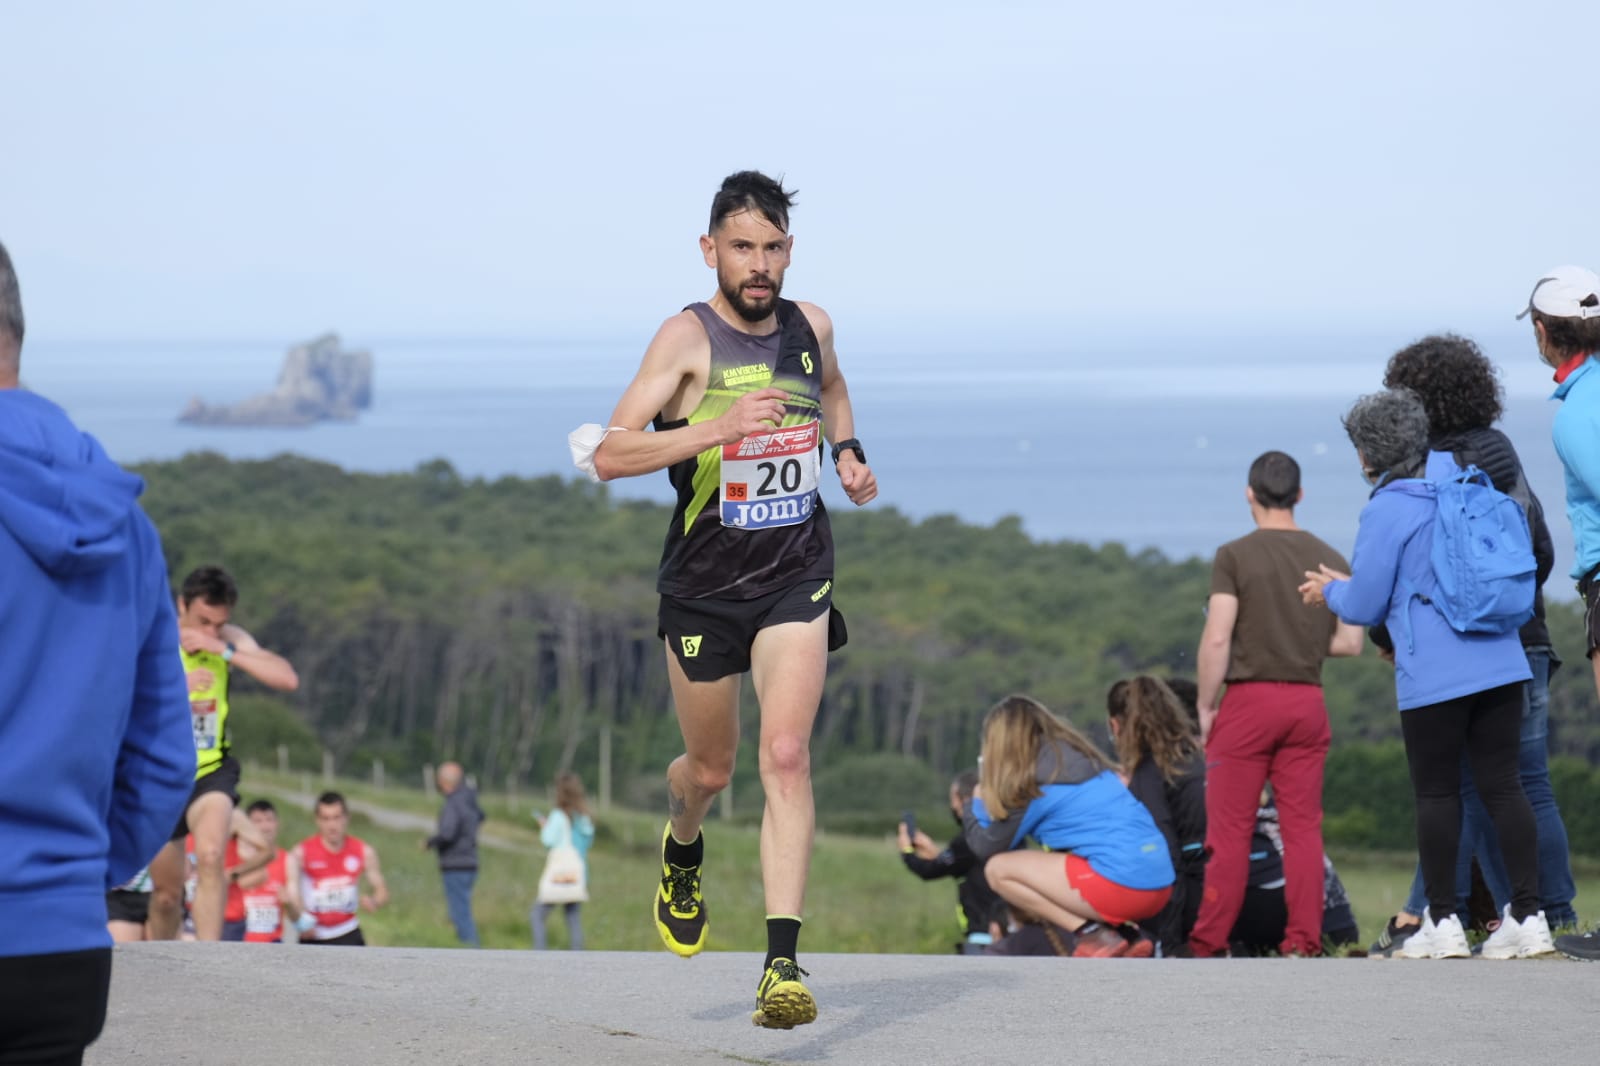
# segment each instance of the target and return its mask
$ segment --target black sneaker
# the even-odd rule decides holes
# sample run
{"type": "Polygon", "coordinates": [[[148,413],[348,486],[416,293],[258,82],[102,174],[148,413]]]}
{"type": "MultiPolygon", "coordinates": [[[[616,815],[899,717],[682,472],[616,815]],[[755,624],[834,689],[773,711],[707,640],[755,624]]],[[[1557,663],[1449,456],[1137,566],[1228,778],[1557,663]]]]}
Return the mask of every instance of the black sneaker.
{"type": "Polygon", "coordinates": [[[1561,935],[1554,938],[1554,945],[1557,951],[1569,958],[1585,962],[1600,961],[1600,928],[1588,933],[1579,935],[1575,933],[1561,935]]]}
{"type": "Polygon", "coordinates": [[[1378,939],[1368,950],[1368,957],[1392,958],[1396,952],[1410,936],[1420,929],[1420,925],[1398,926],[1392,917],[1378,939]]]}
{"type": "Polygon", "coordinates": [[[685,868],[667,864],[664,855],[667,838],[671,831],[670,822],[664,831],[662,868],[663,874],[656,897],[655,923],[665,946],[676,955],[687,958],[699,953],[705,946],[708,929],[707,910],[701,895],[700,866],[685,868]]]}

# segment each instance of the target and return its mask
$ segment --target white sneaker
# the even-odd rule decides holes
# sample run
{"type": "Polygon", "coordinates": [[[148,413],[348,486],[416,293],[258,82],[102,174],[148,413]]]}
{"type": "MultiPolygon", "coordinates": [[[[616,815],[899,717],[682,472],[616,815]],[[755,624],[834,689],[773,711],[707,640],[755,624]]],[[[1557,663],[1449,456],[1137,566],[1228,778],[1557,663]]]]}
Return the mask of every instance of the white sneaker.
{"type": "Polygon", "coordinates": [[[1527,958],[1555,952],[1555,946],[1543,911],[1530,915],[1520,923],[1514,922],[1508,905],[1503,911],[1500,925],[1483,944],[1482,951],[1483,958],[1495,959],[1527,958]]]}
{"type": "Polygon", "coordinates": [[[1459,918],[1452,913],[1437,924],[1432,921],[1431,914],[1425,911],[1419,929],[1408,937],[1395,953],[1395,957],[1416,959],[1469,958],[1471,951],[1459,918]]]}
{"type": "Polygon", "coordinates": [[[1525,918],[1521,924],[1522,946],[1518,956],[1524,958],[1553,953],[1556,951],[1551,933],[1544,912],[1540,911],[1525,918]]]}
{"type": "Polygon", "coordinates": [[[1503,910],[1497,927],[1482,944],[1481,952],[1482,958],[1502,960],[1521,957],[1524,944],[1522,933],[1522,925],[1512,919],[1508,904],[1503,910]]]}

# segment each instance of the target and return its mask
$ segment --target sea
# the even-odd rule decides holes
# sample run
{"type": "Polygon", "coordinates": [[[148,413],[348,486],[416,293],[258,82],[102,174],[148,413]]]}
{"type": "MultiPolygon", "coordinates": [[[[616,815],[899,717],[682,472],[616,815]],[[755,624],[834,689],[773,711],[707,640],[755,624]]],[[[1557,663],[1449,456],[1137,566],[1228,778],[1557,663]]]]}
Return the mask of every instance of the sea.
{"type": "MultiPolygon", "coordinates": [[[[1140,345],[1127,338],[1059,344],[985,337],[914,345],[890,335],[840,351],[860,437],[881,486],[875,507],[892,507],[917,520],[946,514],[983,527],[1013,515],[1034,539],[1123,544],[1132,553],[1155,551],[1170,559],[1210,558],[1216,546],[1251,529],[1244,489],[1249,463],[1264,450],[1281,449],[1301,462],[1305,495],[1299,522],[1349,555],[1367,488],[1339,419],[1356,397],[1379,388],[1387,354],[1414,338],[1403,333],[1347,332],[1309,341],[1258,334],[1140,345]]],[[[566,434],[582,422],[604,423],[634,372],[647,337],[624,339],[346,339],[375,354],[374,404],[355,421],[298,428],[203,427],[180,424],[176,416],[191,397],[227,404],[273,387],[287,345],[255,341],[30,341],[24,356],[23,383],[59,403],[124,465],[207,449],[234,458],[262,458],[290,452],[366,472],[406,471],[443,457],[465,478],[580,476],[572,466],[566,434]]],[[[1571,551],[1561,468],[1550,441],[1552,382],[1521,331],[1479,342],[1501,368],[1507,407],[1501,424],[1519,450],[1531,483],[1546,505],[1557,549],[1557,572],[1546,592],[1569,596],[1571,551]]],[[[666,477],[661,474],[611,483],[617,498],[671,499],[666,477]]],[[[836,512],[852,506],[827,478],[823,497],[836,512]]]]}

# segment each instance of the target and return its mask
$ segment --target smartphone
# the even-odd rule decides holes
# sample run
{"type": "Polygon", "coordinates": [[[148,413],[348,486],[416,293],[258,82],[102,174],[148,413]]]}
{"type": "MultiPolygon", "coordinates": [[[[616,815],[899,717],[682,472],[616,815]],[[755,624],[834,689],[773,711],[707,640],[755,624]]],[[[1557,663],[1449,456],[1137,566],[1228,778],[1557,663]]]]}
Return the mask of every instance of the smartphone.
{"type": "Polygon", "coordinates": [[[909,837],[914,837],[917,830],[915,815],[913,811],[909,810],[905,810],[902,814],[902,822],[909,837]]]}

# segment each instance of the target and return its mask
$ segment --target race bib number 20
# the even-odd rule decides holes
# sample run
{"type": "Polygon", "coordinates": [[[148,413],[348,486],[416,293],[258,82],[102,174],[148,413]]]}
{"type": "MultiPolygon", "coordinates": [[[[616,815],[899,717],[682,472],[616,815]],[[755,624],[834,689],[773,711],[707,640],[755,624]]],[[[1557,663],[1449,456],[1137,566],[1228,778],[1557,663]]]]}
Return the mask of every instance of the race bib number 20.
{"type": "Polygon", "coordinates": [[[722,447],[721,517],[723,526],[745,529],[765,529],[799,524],[809,519],[816,507],[819,463],[820,422],[814,421],[805,424],[752,435],[722,447]]]}

